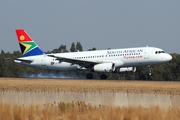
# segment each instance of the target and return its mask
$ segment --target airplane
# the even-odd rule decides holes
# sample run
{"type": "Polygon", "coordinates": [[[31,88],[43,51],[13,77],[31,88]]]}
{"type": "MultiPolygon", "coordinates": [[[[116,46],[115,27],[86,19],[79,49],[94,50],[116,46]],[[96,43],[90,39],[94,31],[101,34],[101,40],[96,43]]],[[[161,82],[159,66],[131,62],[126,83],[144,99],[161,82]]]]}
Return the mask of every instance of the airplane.
{"type": "MultiPolygon", "coordinates": [[[[130,71],[135,72],[137,66],[149,66],[149,69],[151,65],[161,64],[169,61],[173,58],[170,54],[166,53],[161,49],[156,47],[147,47],[149,46],[143,47],[126,48],[120,49],[111,49],[103,50],[75,52],[63,53],[53,53],[47,54],[40,49],[40,48],[34,41],[27,33],[24,29],[19,29],[15,30],[22,54],[22,57],[14,59],[14,62],[17,63],[44,69],[51,70],[67,71],[69,70],[73,71],[78,70],[86,70],[90,72],[86,75],[87,80],[88,79],[93,79],[93,72],[98,72],[103,73],[100,75],[100,79],[107,79],[107,75],[104,73],[109,73],[109,72],[113,73],[128,72],[130,71]]],[[[150,75],[151,73],[151,69],[149,73],[150,75]]]]}

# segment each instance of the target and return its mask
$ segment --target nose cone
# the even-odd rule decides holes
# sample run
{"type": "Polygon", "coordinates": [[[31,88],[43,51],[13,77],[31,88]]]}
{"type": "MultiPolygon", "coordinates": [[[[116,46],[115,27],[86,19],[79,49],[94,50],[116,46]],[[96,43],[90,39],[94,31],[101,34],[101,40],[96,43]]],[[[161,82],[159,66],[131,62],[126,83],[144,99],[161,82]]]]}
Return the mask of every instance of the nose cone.
{"type": "Polygon", "coordinates": [[[169,54],[167,54],[166,59],[168,61],[172,60],[172,56],[169,54]]]}

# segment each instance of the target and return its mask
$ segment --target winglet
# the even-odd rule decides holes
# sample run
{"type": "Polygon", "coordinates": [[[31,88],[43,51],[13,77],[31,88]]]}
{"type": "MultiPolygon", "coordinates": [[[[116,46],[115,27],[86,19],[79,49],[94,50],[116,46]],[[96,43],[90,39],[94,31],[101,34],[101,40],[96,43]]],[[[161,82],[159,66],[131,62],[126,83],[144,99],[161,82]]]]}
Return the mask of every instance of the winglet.
{"type": "Polygon", "coordinates": [[[33,40],[26,32],[24,29],[17,29],[16,32],[17,37],[21,50],[21,51],[23,55],[23,57],[31,56],[40,55],[44,54],[44,53],[33,40]]]}

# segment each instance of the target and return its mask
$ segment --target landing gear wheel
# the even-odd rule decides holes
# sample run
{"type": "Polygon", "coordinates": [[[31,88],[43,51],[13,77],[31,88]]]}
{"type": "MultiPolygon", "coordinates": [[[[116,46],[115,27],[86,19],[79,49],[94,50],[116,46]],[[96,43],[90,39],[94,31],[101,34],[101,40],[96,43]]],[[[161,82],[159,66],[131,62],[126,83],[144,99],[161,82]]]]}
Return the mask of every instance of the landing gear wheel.
{"type": "Polygon", "coordinates": [[[107,78],[106,74],[101,74],[100,77],[102,79],[107,79],[107,78]]]}
{"type": "Polygon", "coordinates": [[[90,73],[89,72],[86,76],[87,79],[92,79],[93,77],[94,76],[90,73]]]}

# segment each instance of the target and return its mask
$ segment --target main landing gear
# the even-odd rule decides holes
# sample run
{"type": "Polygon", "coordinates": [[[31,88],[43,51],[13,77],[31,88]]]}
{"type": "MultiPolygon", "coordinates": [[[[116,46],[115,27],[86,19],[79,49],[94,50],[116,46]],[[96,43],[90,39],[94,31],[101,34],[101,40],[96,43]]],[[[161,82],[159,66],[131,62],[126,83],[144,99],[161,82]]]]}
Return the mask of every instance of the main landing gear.
{"type": "Polygon", "coordinates": [[[87,79],[92,79],[93,78],[93,74],[92,73],[88,73],[86,76],[87,79]]]}
{"type": "MultiPolygon", "coordinates": [[[[86,76],[87,79],[92,79],[93,78],[93,74],[92,73],[88,73],[86,76]]],[[[100,75],[100,79],[107,79],[107,75],[103,73],[103,74],[100,75]]]]}
{"type": "Polygon", "coordinates": [[[101,74],[100,77],[102,79],[107,79],[107,75],[105,74],[101,74]]]}

